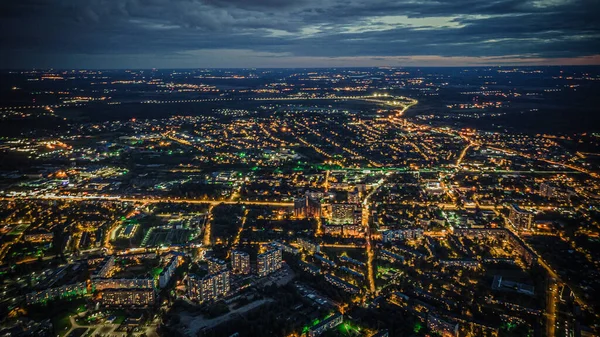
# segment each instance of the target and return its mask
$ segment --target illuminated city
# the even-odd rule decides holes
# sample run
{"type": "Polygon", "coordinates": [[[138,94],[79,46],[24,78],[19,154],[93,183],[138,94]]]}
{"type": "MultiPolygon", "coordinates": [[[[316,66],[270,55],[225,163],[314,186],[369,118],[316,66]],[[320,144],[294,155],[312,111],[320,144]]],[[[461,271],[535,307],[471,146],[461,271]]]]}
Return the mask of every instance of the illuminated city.
{"type": "MultiPolygon", "coordinates": [[[[19,43],[2,35],[13,56],[0,69],[0,336],[116,337],[195,336],[383,337],[398,336],[511,337],[600,336],[600,114],[600,69],[594,52],[560,57],[569,66],[551,62],[552,56],[530,63],[514,55],[438,55],[442,58],[478,57],[481,63],[455,64],[330,64],[321,59],[352,57],[321,55],[315,46],[309,68],[299,62],[296,49],[267,49],[249,58],[262,66],[187,67],[185,51],[173,53],[185,65],[151,69],[142,58],[139,67],[122,65],[79,67],[80,43],[65,37],[65,56],[51,46],[29,67],[30,58],[17,57],[30,42],[19,43]],[[293,64],[261,64],[260,56],[293,64]],[[53,59],[60,68],[45,65],[53,59]]],[[[199,11],[224,8],[211,31],[218,40],[225,33],[257,39],[259,29],[269,29],[267,37],[288,39],[299,45],[335,29],[323,24],[296,30],[262,28],[249,13],[280,13],[260,19],[284,27],[283,18],[295,25],[293,13],[309,20],[303,4],[276,5],[268,1],[207,1],[199,11]],[[236,31],[243,15],[247,36],[236,31]],[[221,25],[232,20],[231,32],[221,25]]],[[[205,33],[198,23],[164,23],[156,12],[157,0],[140,13],[135,1],[126,1],[119,10],[108,4],[105,12],[118,17],[125,11],[129,21],[163,32],[166,49],[177,45],[173,31],[185,28],[205,33]]],[[[349,15],[343,8],[378,13],[357,27],[328,18],[351,34],[381,32],[427,19],[417,14],[401,17],[380,15],[375,4],[349,2],[335,8],[341,17],[349,15]]],[[[472,13],[441,18],[414,28],[410,32],[461,30],[492,15],[475,5],[472,13]]],[[[73,9],[72,19],[96,25],[109,14],[80,4],[61,5],[73,9]]],[[[12,18],[34,18],[47,1],[0,6],[12,18]]],[[[590,23],[577,39],[600,32],[600,26],[590,23]]],[[[542,14],[551,6],[571,7],[540,2],[533,7],[542,14]]],[[[66,23],[60,17],[54,34],[62,33],[66,23]]],[[[107,44],[129,36],[114,33],[107,44]]],[[[73,34],[85,38],[98,27],[73,34]]],[[[235,56],[235,48],[213,50],[235,56]]],[[[334,48],[323,41],[323,53],[334,48]]],[[[175,15],[166,5],[164,16],[175,15]]]]}

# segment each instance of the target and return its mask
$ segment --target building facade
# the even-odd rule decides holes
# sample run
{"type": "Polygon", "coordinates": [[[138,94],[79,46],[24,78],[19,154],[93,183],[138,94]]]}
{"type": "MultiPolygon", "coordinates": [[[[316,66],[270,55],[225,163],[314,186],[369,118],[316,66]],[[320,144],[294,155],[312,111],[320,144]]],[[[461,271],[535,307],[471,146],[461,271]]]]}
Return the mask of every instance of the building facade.
{"type": "Polygon", "coordinates": [[[208,270],[209,274],[216,274],[227,269],[227,264],[222,260],[214,258],[210,258],[207,260],[208,264],[208,270]]]}
{"type": "Polygon", "coordinates": [[[206,277],[200,278],[193,274],[189,276],[188,283],[188,296],[192,299],[196,300],[200,302],[211,301],[227,295],[230,291],[230,272],[226,270],[215,274],[204,276],[206,277]]]}
{"type": "Polygon", "coordinates": [[[99,302],[103,305],[112,306],[132,306],[141,307],[155,304],[156,296],[154,289],[151,289],[110,289],[100,292],[99,302]]]}
{"type": "Polygon", "coordinates": [[[258,255],[257,260],[257,274],[261,277],[265,276],[274,272],[282,267],[282,250],[275,248],[267,251],[263,253],[258,255]]]}
{"type": "Polygon", "coordinates": [[[242,251],[234,250],[232,253],[231,261],[232,267],[232,272],[235,274],[250,274],[251,270],[250,263],[250,257],[248,253],[242,251]]]}

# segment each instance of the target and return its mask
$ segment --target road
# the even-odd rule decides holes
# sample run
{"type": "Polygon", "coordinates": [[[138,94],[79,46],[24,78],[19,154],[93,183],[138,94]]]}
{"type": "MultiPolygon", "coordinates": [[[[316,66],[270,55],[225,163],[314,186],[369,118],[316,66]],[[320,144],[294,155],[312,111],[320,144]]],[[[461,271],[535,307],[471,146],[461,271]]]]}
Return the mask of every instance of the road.
{"type": "Polygon", "coordinates": [[[549,277],[548,282],[548,286],[546,304],[546,314],[545,312],[546,320],[546,336],[551,337],[555,336],[556,312],[556,301],[558,294],[558,285],[555,278],[549,277]]]}
{"type": "MultiPolygon", "coordinates": [[[[293,201],[262,201],[240,200],[223,200],[201,199],[177,198],[167,198],[163,197],[159,198],[129,197],[120,197],[100,195],[81,196],[65,195],[39,195],[41,196],[19,197],[0,197],[0,200],[5,201],[28,200],[53,200],[76,201],[99,201],[114,202],[149,203],[178,203],[205,204],[213,206],[221,204],[231,204],[280,207],[294,207],[293,201]]],[[[412,202],[409,204],[423,207],[434,206],[447,210],[468,209],[474,209],[478,207],[482,210],[496,210],[504,206],[486,205],[466,205],[459,207],[455,204],[449,203],[434,203],[412,202]]],[[[533,206],[522,204],[520,207],[530,208],[540,210],[550,210],[556,208],[553,206],[533,206]]],[[[373,193],[378,187],[370,193],[373,193]]]]}
{"type": "Polygon", "coordinates": [[[374,254],[371,239],[369,221],[369,201],[371,197],[375,194],[384,183],[386,179],[381,178],[376,185],[365,197],[362,204],[362,224],[366,231],[366,248],[368,260],[367,261],[368,277],[370,294],[376,295],[376,290],[374,272],[374,254]]]}
{"type": "Polygon", "coordinates": [[[181,203],[204,204],[212,205],[227,204],[255,205],[260,206],[268,206],[291,207],[295,206],[293,202],[272,201],[260,201],[238,200],[222,200],[200,199],[163,198],[145,198],[104,196],[100,195],[86,196],[85,197],[68,195],[40,195],[42,196],[20,197],[0,197],[0,200],[8,201],[23,200],[54,200],[77,201],[98,201],[121,202],[144,203],[181,203]]]}
{"type": "Polygon", "coordinates": [[[599,178],[600,175],[596,173],[586,169],[576,166],[567,163],[557,162],[543,158],[534,157],[534,156],[518,151],[505,149],[487,145],[485,145],[487,148],[498,151],[523,157],[535,160],[539,160],[550,164],[564,167],[578,172],[587,174],[595,178],[599,178]]]}

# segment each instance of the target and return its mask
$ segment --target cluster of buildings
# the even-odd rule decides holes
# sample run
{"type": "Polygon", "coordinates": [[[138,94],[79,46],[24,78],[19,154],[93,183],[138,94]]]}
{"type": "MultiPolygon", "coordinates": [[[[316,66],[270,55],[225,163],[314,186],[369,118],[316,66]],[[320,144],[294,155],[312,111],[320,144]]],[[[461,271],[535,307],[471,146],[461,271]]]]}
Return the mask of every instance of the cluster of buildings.
{"type": "MultiPolygon", "coordinates": [[[[28,305],[47,302],[51,300],[83,296],[90,293],[96,293],[95,299],[100,305],[111,306],[143,307],[154,305],[157,295],[157,281],[152,277],[129,278],[113,277],[116,267],[117,258],[113,256],[107,256],[101,260],[92,273],[90,279],[58,286],[48,286],[44,289],[33,291],[26,294],[26,301],[28,305]]],[[[174,254],[166,254],[167,264],[158,277],[158,288],[164,288],[168,284],[176,269],[182,262],[182,256],[174,254]]],[[[140,257],[129,255],[118,256],[118,260],[129,261],[140,257]]],[[[66,267],[57,274],[64,276],[66,267]]],[[[69,271],[78,269],[74,265],[69,271]]]]}
{"type": "Polygon", "coordinates": [[[511,245],[516,253],[522,258],[526,265],[530,266],[536,263],[538,259],[537,254],[523,242],[523,240],[513,233],[513,232],[503,228],[467,228],[463,229],[455,229],[454,234],[459,236],[474,237],[478,237],[482,238],[487,237],[493,237],[498,239],[505,240],[511,245]]]}
{"type": "MultiPolygon", "coordinates": [[[[96,269],[91,278],[91,284],[93,290],[98,291],[97,301],[101,304],[107,306],[127,306],[144,307],[153,305],[157,298],[157,282],[159,288],[163,288],[167,286],[176,269],[182,262],[182,256],[175,254],[165,254],[166,265],[158,276],[158,282],[153,277],[131,278],[113,278],[111,275],[115,266],[115,256],[110,256],[105,258],[96,269]]],[[[119,259],[126,260],[134,260],[145,257],[144,253],[139,255],[129,255],[119,256],[119,259]]]]}
{"type": "MultiPolygon", "coordinates": [[[[194,274],[190,274],[187,281],[189,298],[197,301],[201,303],[213,301],[226,296],[231,293],[231,280],[232,274],[243,276],[251,274],[251,266],[250,255],[244,251],[234,250],[231,253],[231,269],[229,269],[226,261],[215,258],[208,258],[208,275],[201,277],[194,274]]],[[[256,274],[260,277],[266,276],[282,268],[282,250],[276,243],[266,244],[267,250],[257,256],[256,265],[256,274]]]]}
{"type": "Polygon", "coordinates": [[[213,301],[219,298],[224,297],[230,292],[231,286],[230,281],[231,273],[227,266],[226,262],[222,260],[214,258],[210,258],[207,260],[208,264],[208,275],[201,277],[191,273],[188,278],[188,296],[192,299],[202,303],[202,302],[213,301]]]}
{"type": "Polygon", "coordinates": [[[50,232],[51,233],[32,233],[24,235],[24,240],[28,242],[45,242],[52,241],[54,237],[54,234],[50,232]]]}
{"type": "Polygon", "coordinates": [[[550,182],[542,182],[540,186],[539,192],[542,197],[549,199],[555,199],[561,201],[569,201],[572,196],[576,195],[576,193],[570,189],[562,188],[550,182]]]}
{"type": "Polygon", "coordinates": [[[364,236],[365,232],[362,223],[363,216],[360,201],[360,192],[356,189],[348,193],[347,202],[330,202],[325,198],[326,196],[324,192],[307,191],[304,196],[294,199],[294,216],[297,218],[324,218],[328,220],[322,227],[324,234],[335,236],[354,237],[364,236]]]}

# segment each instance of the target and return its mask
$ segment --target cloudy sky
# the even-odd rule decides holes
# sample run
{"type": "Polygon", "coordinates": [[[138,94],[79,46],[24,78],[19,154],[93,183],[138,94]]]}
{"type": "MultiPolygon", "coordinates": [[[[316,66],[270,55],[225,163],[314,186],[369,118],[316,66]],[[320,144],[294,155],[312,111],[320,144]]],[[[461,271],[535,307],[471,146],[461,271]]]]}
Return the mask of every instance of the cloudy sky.
{"type": "Polygon", "coordinates": [[[270,0],[0,0],[0,68],[152,68],[221,67],[433,66],[440,65],[565,64],[600,64],[600,0],[270,0]]]}

